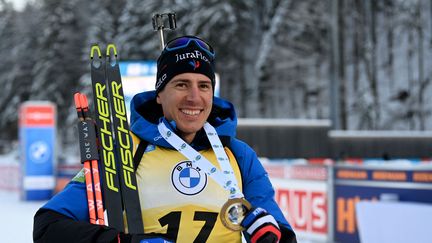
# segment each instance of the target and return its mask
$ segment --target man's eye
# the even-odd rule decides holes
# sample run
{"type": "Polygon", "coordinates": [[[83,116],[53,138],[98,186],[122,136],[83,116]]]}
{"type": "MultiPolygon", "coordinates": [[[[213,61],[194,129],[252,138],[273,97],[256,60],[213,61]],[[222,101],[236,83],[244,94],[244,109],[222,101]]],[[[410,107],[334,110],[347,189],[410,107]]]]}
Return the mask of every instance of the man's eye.
{"type": "Polygon", "coordinates": [[[186,87],[186,84],[184,83],[178,83],[177,82],[176,87],[186,87]]]}
{"type": "Polygon", "coordinates": [[[203,89],[209,89],[211,87],[210,84],[202,84],[199,86],[203,89]]]}

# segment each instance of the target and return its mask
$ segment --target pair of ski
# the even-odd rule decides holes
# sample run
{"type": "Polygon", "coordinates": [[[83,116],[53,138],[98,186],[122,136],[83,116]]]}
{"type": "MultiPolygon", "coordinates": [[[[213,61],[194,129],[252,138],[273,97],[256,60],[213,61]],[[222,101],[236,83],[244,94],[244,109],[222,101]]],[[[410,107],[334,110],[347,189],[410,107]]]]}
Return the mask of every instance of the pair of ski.
{"type": "Polygon", "coordinates": [[[143,225],[137,185],[133,161],[133,155],[132,140],[130,136],[119,65],[116,47],[112,43],[107,46],[105,58],[102,56],[102,52],[99,46],[96,44],[91,47],[90,57],[91,61],[91,76],[95,116],[93,120],[89,115],[89,110],[87,98],[84,94],[76,93],[74,97],[79,119],[79,133],[81,156],[81,160],[84,165],[85,176],[89,209],[90,222],[96,224],[106,224],[122,232],[135,233],[143,233],[143,225]],[[124,222],[123,215],[126,219],[127,227],[124,222]],[[106,219],[103,213],[106,208],[106,219]],[[104,200],[102,204],[102,192],[104,200]]]}

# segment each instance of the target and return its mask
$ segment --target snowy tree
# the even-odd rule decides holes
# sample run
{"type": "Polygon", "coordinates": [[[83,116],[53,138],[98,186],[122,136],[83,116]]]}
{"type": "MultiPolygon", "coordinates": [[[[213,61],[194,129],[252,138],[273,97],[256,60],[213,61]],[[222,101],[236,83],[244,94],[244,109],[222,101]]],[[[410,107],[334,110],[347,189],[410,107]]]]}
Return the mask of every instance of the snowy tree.
{"type": "Polygon", "coordinates": [[[89,46],[93,43],[118,43],[119,28],[122,26],[120,21],[122,13],[126,5],[127,1],[126,0],[112,1],[96,0],[90,2],[87,10],[90,17],[88,24],[88,32],[87,37],[89,46]]]}
{"type": "MultiPolygon", "coordinates": [[[[16,113],[10,113],[10,106],[14,104],[10,101],[14,99],[16,87],[18,86],[13,81],[15,75],[17,75],[17,71],[13,68],[16,57],[11,54],[16,50],[14,46],[18,39],[16,33],[17,28],[16,24],[17,14],[13,9],[11,5],[2,0],[0,3],[0,35],[2,39],[0,43],[0,55],[5,58],[0,58],[0,84],[3,89],[3,94],[0,98],[0,111],[3,118],[0,122],[1,127],[9,127],[9,129],[1,129],[5,131],[1,136],[2,139],[7,139],[12,135],[8,132],[17,132],[16,126],[13,122],[17,120],[16,113]]],[[[16,105],[14,109],[16,112],[16,105]]]]}
{"type": "MultiPolygon", "coordinates": [[[[80,42],[83,48],[81,51],[82,55],[81,59],[84,64],[78,86],[80,92],[89,95],[91,104],[91,94],[92,90],[91,86],[90,69],[90,61],[89,57],[92,44],[98,44],[103,52],[105,51],[107,45],[111,43],[115,43],[120,52],[120,59],[123,53],[121,49],[118,45],[119,42],[117,38],[120,26],[121,26],[120,21],[121,14],[126,4],[126,0],[121,0],[112,2],[101,0],[96,0],[83,4],[79,4],[75,6],[79,9],[76,12],[79,17],[82,26],[85,33],[84,39],[80,42]]],[[[70,119],[76,119],[76,115],[74,117],[70,119]]]]}
{"type": "Polygon", "coordinates": [[[76,135],[75,125],[76,117],[73,111],[73,93],[80,90],[90,94],[89,75],[89,49],[92,43],[98,42],[102,47],[111,41],[117,45],[120,59],[156,60],[160,52],[159,36],[152,28],[151,19],[155,13],[176,12],[178,30],[165,32],[165,42],[179,35],[196,35],[210,42],[216,51],[216,68],[221,80],[221,96],[233,102],[240,117],[292,118],[329,118],[331,107],[337,106],[342,129],[357,129],[364,130],[379,129],[426,130],[432,127],[432,108],[428,105],[431,101],[432,49],[432,5],[430,1],[376,0],[337,0],[339,12],[332,16],[329,6],[334,1],[292,0],[248,1],[186,0],[123,0],[112,2],[101,0],[88,1],[82,0],[58,0],[31,1],[25,10],[17,11],[5,0],[0,0],[0,56],[0,83],[4,91],[0,99],[0,126],[3,132],[0,139],[9,139],[17,136],[17,107],[25,100],[50,100],[58,105],[60,137],[68,138],[76,135]],[[331,104],[330,76],[335,74],[340,81],[337,89],[339,100],[331,104]],[[330,38],[333,17],[337,17],[337,39],[340,46],[333,50],[330,38]],[[340,65],[334,74],[331,68],[332,53],[337,50],[340,65]]]}
{"type": "Polygon", "coordinates": [[[2,129],[3,133],[0,135],[4,139],[11,140],[17,136],[17,123],[18,115],[17,110],[22,102],[28,100],[30,95],[28,89],[31,85],[33,80],[32,73],[32,68],[37,59],[32,50],[37,49],[36,41],[41,30],[40,24],[39,11],[36,7],[28,6],[21,12],[17,12],[10,7],[12,6],[0,7],[2,12],[0,15],[0,36],[2,36],[2,40],[0,44],[0,55],[7,58],[0,59],[0,81],[3,88],[3,94],[0,98],[0,113],[2,118],[0,121],[0,126],[8,129],[2,129]]]}
{"type": "Polygon", "coordinates": [[[179,1],[179,16],[183,13],[179,25],[184,27],[184,33],[198,35],[205,38],[214,45],[217,55],[217,68],[221,76],[222,93],[229,97],[233,98],[233,103],[237,105],[240,116],[257,117],[262,117],[260,93],[260,81],[268,77],[264,74],[265,65],[271,59],[269,54],[272,50],[275,39],[280,33],[280,29],[291,1],[282,0],[261,2],[245,1],[232,1],[228,2],[208,1],[204,4],[200,1],[179,1]],[[244,94],[241,96],[235,95],[240,93],[244,94]]]}
{"type": "Polygon", "coordinates": [[[420,1],[356,1],[345,3],[344,13],[345,33],[345,68],[347,85],[347,114],[348,122],[347,129],[399,129],[422,130],[427,129],[427,125],[430,115],[430,108],[426,106],[430,89],[430,79],[431,69],[428,65],[431,53],[430,44],[430,11],[430,2],[420,1]]]}
{"type": "Polygon", "coordinates": [[[122,56],[128,59],[139,59],[155,60],[160,51],[159,42],[156,34],[153,30],[151,22],[153,14],[158,13],[164,13],[163,7],[166,1],[151,0],[149,1],[129,0],[126,4],[119,20],[120,25],[119,28],[119,32],[117,36],[118,41],[121,48],[122,56]]]}
{"type": "Polygon", "coordinates": [[[265,69],[267,73],[266,78],[262,80],[259,89],[261,93],[261,110],[265,117],[294,118],[309,118],[318,119],[328,118],[328,109],[329,105],[328,100],[328,88],[329,84],[328,80],[329,64],[328,8],[326,2],[304,1],[300,2],[294,1],[291,5],[278,33],[268,61],[266,63],[265,69]]]}
{"type": "MultiPolygon", "coordinates": [[[[85,36],[85,26],[82,26],[78,14],[77,7],[84,3],[78,0],[69,1],[45,0],[41,10],[43,18],[43,33],[37,41],[38,48],[34,53],[38,58],[33,67],[32,71],[34,76],[30,91],[29,98],[33,100],[49,100],[56,103],[58,111],[58,119],[65,123],[61,125],[65,127],[73,127],[75,120],[68,120],[68,115],[72,106],[73,96],[74,92],[79,91],[78,82],[87,64],[81,60],[85,36]]],[[[62,133],[61,137],[67,138],[67,133],[62,133]]],[[[60,129],[60,132],[66,132],[66,129],[60,129]]]]}

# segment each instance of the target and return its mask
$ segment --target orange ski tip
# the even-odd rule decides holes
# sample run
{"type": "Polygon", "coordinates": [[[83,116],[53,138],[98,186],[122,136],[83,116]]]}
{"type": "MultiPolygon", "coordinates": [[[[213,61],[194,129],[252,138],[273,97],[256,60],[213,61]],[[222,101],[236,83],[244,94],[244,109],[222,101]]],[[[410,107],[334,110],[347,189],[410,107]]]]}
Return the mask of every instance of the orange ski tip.
{"type": "Polygon", "coordinates": [[[84,94],[80,94],[80,98],[79,96],[81,106],[84,108],[85,106],[85,98],[84,94]]]}
{"type": "Polygon", "coordinates": [[[78,92],[74,94],[74,99],[75,105],[77,109],[81,108],[81,104],[80,99],[81,94],[78,92]]]}
{"type": "Polygon", "coordinates": [[[82,94],[81,99],[82,97],[81,102],[83,103],[81,103],[83,107],[87,107],[88,109],[88,104],[89,106],[87,96],[84,94],[82,94]]]}

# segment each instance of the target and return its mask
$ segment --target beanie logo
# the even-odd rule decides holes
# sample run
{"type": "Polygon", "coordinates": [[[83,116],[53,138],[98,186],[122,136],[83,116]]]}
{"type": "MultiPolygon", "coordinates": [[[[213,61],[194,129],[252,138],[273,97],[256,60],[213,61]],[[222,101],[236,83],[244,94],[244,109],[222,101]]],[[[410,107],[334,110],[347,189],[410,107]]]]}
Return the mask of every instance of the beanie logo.
{"type": "Polygon", "coordinates": [[[188,59],[200,59],[208,63],[210,63],[210,62],[207,57],[200,52],[201,51],[196,50],[192,52],[188,52],[180,54],[175,54],[176,58],[176,63],[183,60],[188,59]]]}
{"type": "Polygon", "coordinates": [[[158,89],[165,80],[167,78],[167,74],[165,72],[157,81],[156,85],[156,89],[158,89]]]}
{"type": "Polygon", "coordinates": [[[195,60],[191,60],[189,63],[193,68],[193,70],[195,70],[200,67],[200,62],[195,60]]]}

